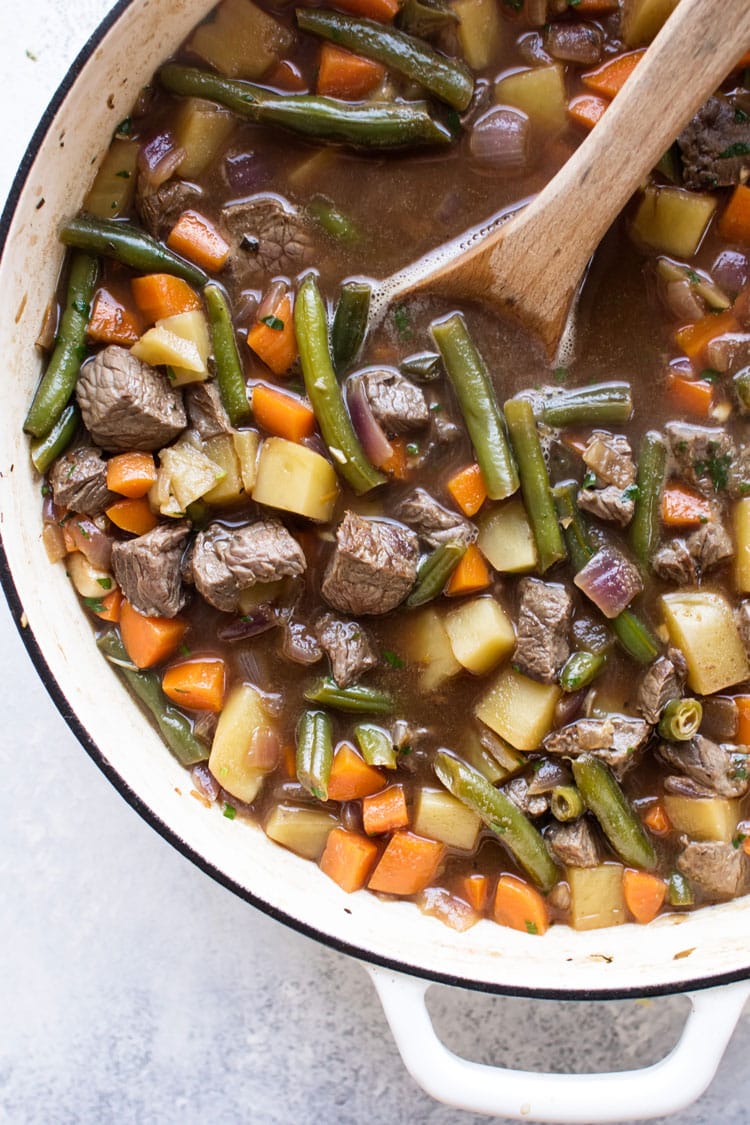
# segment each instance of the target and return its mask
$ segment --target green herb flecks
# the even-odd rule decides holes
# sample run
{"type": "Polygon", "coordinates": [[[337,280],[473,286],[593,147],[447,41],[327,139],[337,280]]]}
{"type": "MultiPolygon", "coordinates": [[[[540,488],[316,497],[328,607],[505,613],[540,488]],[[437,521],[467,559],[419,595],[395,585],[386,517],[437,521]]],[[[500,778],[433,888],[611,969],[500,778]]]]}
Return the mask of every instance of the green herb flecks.
{"type": "Polygon", "coordinates": [[[274,331],[283,331],[285,326],[284,321],[273,315],[269,315],[261,318],[261,322],[274,331]]]}

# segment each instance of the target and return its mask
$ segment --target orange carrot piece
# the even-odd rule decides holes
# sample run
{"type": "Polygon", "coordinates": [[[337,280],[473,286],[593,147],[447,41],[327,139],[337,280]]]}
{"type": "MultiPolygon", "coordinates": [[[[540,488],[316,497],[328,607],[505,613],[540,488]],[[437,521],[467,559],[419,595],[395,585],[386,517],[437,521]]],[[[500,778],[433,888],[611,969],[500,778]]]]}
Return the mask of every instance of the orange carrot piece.
{"type": "Polygon", "coordinates": [[[369,890],[398,895],[409,895],[418,893],[430,883],[436,874],[445,854],[445,846],[436,841],[419,836],[409,831],[398,831],[393,834],[368,883],[369,890]]]}
{"type": "Polygon", "coordinates": [[[742,842],[742,849],[746,855],[750,855],[750,836],[745,836],[742,842]]]}
{"type": "Polygon", "coordinates": [[[625,902],[630,913],[639,924],[647,924],[657,915],[664,901],[666,894],[666,885],[662,877],[646,872],[627,868],[623,873],[622,885],[625,902]]]}
{"type": "Polygon", "coordinates": [[[386,783],[385,775],[379,770],[367,764],[351,745],[343,741],[336,750],[332,765],[328,788],[328,799],[339,801],[357,800],[382,790],[386,783]]]}
{"type": "Polygon", "coordinates": [[[612,98],[620,91],[645,53],[645,48],[618,55],[609,60],[594,70],[581,75],[582,83],[596,93],[612,98]]]}
{"type": "Polygon", "coordinates": [[[310,435],[315,430],[315,415],[311,409],[301,398],[259,382],[253,387],[252,402],[253,415],[258,425],[269,433],[297,442],[310,435]]]}
{"type": "Polygon", "coordinates": [[[223,709],[226,686],[226,670],[224,661],[219,658],[187,660],[171,666],[164,671],[162,678],[162,689],[169,699],[183,708],[219,713],[223,709]]]}
{"type": "Polygon", "coordinates": [[[389,441],[392,451],[391,456],[387,458],[384,462],[377,467],[392,475],[393,478],[400,481],[406,479],[408,472],[406,444],[403,438],[394,438],[389,441]]]}
{"type": "Polygon", "coordinates": [[[119,623],[123,598],[120,588],[117,588],[105,596],[100,599],[101,609],[95,608],[93,610],[97,617],[104,621],[114,623],[119,623]]]}
{"type": "Polygon", "coordinates": [[[248,346],[270,369],[277,376],[285,375],[296,359],[298,351],[292,312],[292,303],[290,295],[285,295],[279,303],[272,315],[251,327],[247,335],[248,346]]]}
{"type": "Polygon", "coordinates": [[[114,344],[128,347],[134,344],[142,334],[143,326],[137,311],[127,306],[111,289],[102,287],[98,289],[95,295],[87,327],[88,338],[93,342],[107,344],[114,344]]]}
{"type": "Polygon", "coordinates": [[[391,22],[400,8],[399,0],[336,0],[335,6],[343,11],[382,22],[391,22]]]}
{"type": "Polygon", "coordinates": [[[230,247],[211,222],[197,211],[186,210],[179,218],[170,232],[166,240],[169,248],[208,271],[218,271],[226,264],[230,251],[230,247]]]}
{"type": "Polygon", "coordinates": [[[398,784],[387,788],[374,795],[365,797],[362,804],[363,827],[368,836],[385,833],[408,825],[409,819],[404,790],[402,785],[398,784]]]}
{"type": "Polygon", "coordinates": [[[618,7],[618,0],[579,0],[575,7],[575,12],[577,16],[586,15],[598,15],[610,13],[616,11],[618,7]]]}
{"type": "Polygon", "coordinates": [[[479,464],[474,463],[462,469],[448,480],[446,487],[451,496],[466,516],[473,517],[481,508],[487,497],[487,491],[479,464]]]}
{"type": "Polygon", "coordinates": [[[750,242],[750,188],[739,183],[735,188],[718,221],[718,233],[720,237],[728,241],[746,243],[750,242]]]}
{"type": "Polygon", "coordinates": [[[674,407],[680,411],[704,418],[708,418],[713,400],[713,385],[709,381],[690,379],[670,372],[666,389],[667,396],[674,407]]]}
{"type": "Polygon", "coordinates": [[[135,278],[130,282],[133,296],[140,311],[147,323],[152,324],[158,320],[182,313],[200,309],[202,301],[186,281],[168,274],[151,274],[135,278]]]}
{"type": "Polygon", "coordinates": [[[491,577],[486,562],[479,548],[474,544],[470,544],[452,573],[445,588],[445,594],[450,597],[464,595],[486,589],[491,583],[491,577]]]}
{"type": "Polygon", "coordinates": [[[325,43],[321,46],[316,88],[319,94],[348,100],[359,100],[364,98],[382,82],[386,69],[380,64],[352,53],[331,43],[325,43]]]}
{"type": "Polygon", "coordinates": [[[484,913],[487,903],[489,891],[489,881],[488,876],[480,873],[471,873],[460,880],[458,892],[461,897],[479,913],[484,913]]]}
{"type": "Polygon", "coordinates": [[[361,889],[365,886],[376,861],[379,849],[377,843],[360,834],[336,827],[329,833],[324,851],[319,864],[322,871],[348,893],[361,889]]]}
{"type": "Polygon", "coordinates": [[[665,487],[662,493],[661,512],[662,522],[668,527],[697,527],[709,520],[711,516],[711,507],[708,501],[694,490],[678,481],[671,481],[665,487]]]}
{"type": "Polygon", "coordinates": [[[173,653],[180,643],[188,627],[187,622],[178,618],[147,617],[135,610],[127,600],[123,599],[120,618],[120,628],[123,644],[132,662],[139,668],[147,668],[163,662],[173,653]]]}
{"type": "Polygon", "coordinates": [[[715,338],[724,334],[739,331],[739,325],[732,309],[716,314],[709,314],[698,321],[679,328],[675,333],[674,339],[677,344],[691,360],[700,359],[708,343],[715,338]]]}
{"type": "Polygon", "coordinates": [[[590,438],[587,434],[582,434],[577,431],[564,431],[561,435],[561,440],[564,445],[573,452],[582,455],[588,445],[590,438]]]}
{"type": "Polygon", "coordinates": [[[735,700],[738,710],[738,728],[737,739],[740,745],[750,746],[750,696],[736,696],[735,700]]]}
{"type": "Polygon", "coordinates": [[[571,100],[567,107],[568,116],[577,124],[589,130],[595,126],[604,114],[609,104],[607,99],[595,94],[577,96],[571,100]]]}
{"type": "Polygon", "coordinates": [[[671,825],[664,806],[662,802],[657,801],[648,808],[646,813],[643,817],[643,823],[652,833],[659,836],[666,835],[671,831],[671,825]]]}
{"type": "Polygon", "coordinates": [[[740,70],[750,68],[750,50],[745,52],[735,65],[734,70],[740,70]]]}
{"type": "Polygon", "coordinates": [[[134,451],[113,456],[107,462],[106,482],[108,490],[118,493],[131,499],[138,499],[145,496],[157,478],[157,471],[152,453],[134,451]]]}
{"type": "Polygon", "coordinates": [[[297,92],[304,92],[307,88],[307,84],[298,67],[288,59],[283,59],[276,62],[264,76],[263,83],[284,91],[297,92]]]}
{"type": "Polygon", "coordinates": [[[549,927],[549,916],[545,901],[539,892],[524,880],[514,875],[507,874],[500,877],[496,890],[493,911],[494,920],[500,924],[522,932],[537,935],[543,935],[549,927]]]}
{"type": "Polygon", "coordinates": [[[124,499],[116,502],[106,509],[106,515],[115,526],[137,536],[143,535],[154,529],[158,523],[158,519],[152,511],[146,497],[138,499],[124,499]]]}

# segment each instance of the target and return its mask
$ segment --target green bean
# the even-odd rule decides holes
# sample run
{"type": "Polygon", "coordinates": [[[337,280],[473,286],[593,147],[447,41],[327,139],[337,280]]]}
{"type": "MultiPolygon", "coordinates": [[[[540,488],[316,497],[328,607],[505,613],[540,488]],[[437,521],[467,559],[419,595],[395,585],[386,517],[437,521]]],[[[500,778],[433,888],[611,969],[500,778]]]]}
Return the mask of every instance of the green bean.
{"type": "Polygon", "coordinates": [[[334,369],[339,374],[345,372],[356,360],[366,336],[372,288],[367,282],[350,281],[343,284],[334,316],[331,334],[331,347],[334,369]]]}
{"type": "Polygon", "coordinates": [[[311,199],[307,206],[307,212],[320,226],[325,232],[342,243],[349,245],[356,243],[360,238],[360,233],[353,221],[336,207],[330,200],[323,196],[317,195],[311,199]]]}
{"type": "Polygon", "coordinates": [[[543,573],[558,561],[568,556],[560,527],[531,404],[523,399],[510,399],[505,404],[505,416],[511,443],[517,464],[525,507],[537,547],[540,569],[543,573]]]}
{"type": "Polygon", "coordinates": [[[674,907],[685,906],[692,906],[694,902],[694,896],[692,888],[687,878],[679,872],[675,871],[669,877],[667,888],[667,898],[669,905],[674,907]]]}
{"type": "Polygon", "coordinates": [[[750,366],[746,366],[736,373],[733,377],[733,384],[737,400],[740,408],[740,412],[744,415],[750,414],[750,366]]]}
{"type": "Polygon", "coordinates": [[[57,457],[65,451],[75,435],[80,420],[78,411],[75,405],[68,404],[58,420],[46,436],[32,441],[30,448],[31,459],[35,468],[40,474],[44,474],[57,457]]]}
{"type": "Polygon", "coordinates": [[[314,95],[278,94],[245,81],[225,78],[208,72],[169,63],[159,71],[160,83],[169,91],[178,95],[202,98],[217,102],[250,121],[275,125],[314,139],[367,148],[392,148],[413,145],[449,145],[453,140],[453,134],[449,128],[431,116],[427,102],[346,102],[338,99],[314,95]]]}
{"type": "Polygon", "coordinates": [[[388,714],[393,711],[394,703],[390,694],[361,684],[355,684],[345,688],[339,687],[331,677],[325,677],[305,693],[304,698],[310,702],[316,703],[346,712],[357,713],[388,714]]]}
{"type": "Polygon", "coordinates": [[[635,508],[630,527],[630,543],[636,557],[644,568],[650,567],[652,555],[658,543],[660,532],[660,517],[659,508],[666,466],[666,447],[663,437],[658,432],[650,431],[642,439],[639,454],[635,508]]]}
{"type": "Polygon", "coordinates": [[[518,474],[508,442],[503,417],[486,367],[470,336],[462,314],[455,313],[431,325],[431,331],[458,400],[490,500],[503,499],[516,492],[519,486],[518,474]]]}
{"type": "Polygon", "coordinates": [[[577,788],[571,785],[562,785],[554,788],[550,795],[550,809],[554,817],[559,821],[564,822],[577,819],[584,813],[585,809],[583,800],[577,788]]]}
{"type": "Polygon", "coordinates": [[[562,669],[559,676],[559,683],[564,692],[571,693],[588,686],[599,674],[603,669],[606,663],[606,654],[595,654],[585,651],[579,651],[571,654],[562,669]]]}
{"type": "Polygon", "coordinates": [[[691,698],[678,698],[668,701],[663,710],[659,721],[658,730],[661,737],[669,741],[689,741],[697,732],[701,724],[703,712],[702,704],[698,700],[691,698]]]}
{"type": "Polygon", "coordinates": [[[298,290],[294,311],[294,324],[305,386],[324,440],[329,449],[335,467],[358,495],[364,493],[385,482],[386,477],[371,465],[364,452],[345,407],[341,390],[334,372],[329,351],[326,312],[314,275],[308,273],[298,290]]]}
{"type": "Polygon", "coordinates": [[[405,604],[412,609],[423,605],[437,597],[443,590],[448,579],[467,549],[466,544],[448,543],[439,546],[424,559],[418,570],[416,583],[405,604]]]}
{"type": "Polygon", "coordinates": [[[395,769],[397,765],[397,754],[390,734],[382,728],[370,723],[359,723],[354,728],[354,734],[365,761],[368,765],[390,769],[395,769]]]}
{"type": "Polygon", "coordinates": [[[305,8],[296,10],[297,23],[300,28],[367,58],[377,61],[414,82],[459,111],[467,110],[474,91],[474,81],[470,70],[464,63],[441,54],[424,42],[402,31],[378,21],[350,16],[327,10],[305,8]]]}
{"type": "Polygon", "coordinates": [[[228,304],[222,290],[213,282],[205,287],[204,292],[211,332],[217,384],[223,404],[233,426],[237,425],[251,414],[242,365],[239,354],[228,304]]]}
{"type": "Polygon", "coordinates": [[[24,430],[38,438],[45,438],[61,418],[75,387],[81,363],[86,353],[86,331],[99,270],[98,259],[87,254],[75,253],[71,259],[65,304],[55,346],[43,377],[36,391],[24,424],[24,430]]]}
{"type": "Polygon", "coordinates": [[[574,425],[609,424],[624,424],[631,418],[633,409],[632,396],[630,384],[623,382],[608,382],[560,392],[549,398],[544,399],[539,409],[539,415],[549,426],[562,427],[574,425]]]}
{"type": "Polygon", "coordinates": [[[138,271],[163,272],[182,278],[193,286],[201,287],[207,283],[209,277],[203,270],[174,253],[132,224],[126,222],[93,218],[85,215],[69,221],[60,231],[61,240],[64,244],[111,258],[138,271]]]}
{"type": "Polygon", "coordinates": [[[332,724],[329,716],[324,711],[304,711],[300,717],[296,731],[296,769],[298,781],[315,797],[322,801],[328,800],[328,788],[333,758],[332,724]]]}
{"type": "Polygon", "coordinates": [[[432,352],[421,352],[405,358],[400,364],[400,369],[402,373],[421,383],[428,383],[440,378],[440,355],[432,352]]]}
{"type": "Polygon", "coordinates": [[[649,664],[658,657],[660,650],[659,644],[646,625],[634,611],[627,609],[609,622],[621,646],[634,660],[643,665],[649,664]]]}
{"type": "Polygon", "coordinates": [[[459,22],[458,14],[447,4],[440,0],[406,0],[396,18],[399,26],[404,31],[422,38],[428,38],[432,35],[438,33],[450,25],[459,22]]]}
{"type": "Polygon", "coordinates": [[[577,787],[586,806],[595,816],[614,851],[624,863],[648,870],[654,869],[657,862],[655,851],[642,826],[614,776],[605,764],[591,754],[586,753],[581,755],[571,763],[577,787]]]}
{"type": "Polygon", "coordinates": [[[97,641],[97,647],[117,669],[133,692],[148,709],[168,747],[183,766],[189,766],[208,759],[208,748],[194,735],[191,722],[184,713],[172,705],[162,691],[159,676],[153,672],[137,670],[130,660],[117,630],[113,629],[102,635],[97,641]]]}
{"type": "Polygon", "coordinates": [[[541,835],[516,805],[501,791],[493,787],[481,773],[443,750],[437,750],[434,761],[434,769],[440,781],[453,795],[478,814],[487,826],[500,837],[517,862],[540,889],[548,891],[559,881],[559,871],[548,851],[541,835]]]}

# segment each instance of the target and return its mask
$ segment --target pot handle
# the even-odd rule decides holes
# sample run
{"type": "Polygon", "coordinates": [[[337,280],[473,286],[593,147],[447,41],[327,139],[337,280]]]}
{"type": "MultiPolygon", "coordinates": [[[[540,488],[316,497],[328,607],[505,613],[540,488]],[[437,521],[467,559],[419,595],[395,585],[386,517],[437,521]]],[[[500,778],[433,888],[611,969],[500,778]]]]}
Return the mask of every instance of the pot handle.
{"type": "Polygon", "coordinates": [[[455,1108],[528,1122],[568,1123],[578,1125],[650,1119],[674,1113],[695,1101],[711,1082],[750,992],[747,981],[688,994],[692,1006],[679,1041],[666,1057],[646,1068],[615,1073],[585,1074],[536,1073],[490,1066],[463,1059],[448,1049],[437,1036],[424,1001],[429,982],[366,964],[404,1063],[410,1074],[429,1095],[455,1108]]]}

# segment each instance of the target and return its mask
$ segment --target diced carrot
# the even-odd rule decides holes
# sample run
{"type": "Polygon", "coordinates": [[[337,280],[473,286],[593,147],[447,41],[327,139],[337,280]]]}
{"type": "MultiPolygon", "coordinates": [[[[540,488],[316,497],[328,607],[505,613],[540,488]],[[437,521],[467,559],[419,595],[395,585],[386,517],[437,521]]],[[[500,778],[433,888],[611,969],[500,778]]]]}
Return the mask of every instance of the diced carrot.
{"type": "Polygon", "coordinates": [[[491,577],[486,562],[479,548],[474,544],[470,544],[452,573],[445,588],[445,594],[450,597],[465,595],[487,588],[491,582],[491,577]]]}
{"type": "Polygon", "coordinates": [[[298,443],[315,430],[315,416],[311,408],[299,397],[258,382],[253,388],[252,407],[254,418],[258,425],[269,433],[298,443]]]}
{"type": "Polygon", "coordinates": [[[124,499],[116,502],[106,509],[106,515],[115,526],[136,536],[144,535],[156,527],[158,519],[151,509],[146,497],[137,499],[124,499]]]}
{"type": "Polygon", "coordinates": [[[570,101],[567,107],[567,112],[570,118],[577,124],[589,130],[593,128],[601,118],[609,105],[608,100],[595,94],[577,96],[570,101]]]}
{"type": "Polygon", "coordinates": [[[435,876],[445,854],[445,846],[436,841],[419,836],[409,831],[398,831],[393,834],[368,883],[369,889],[383,893],[402,895],[416,894],[425,888],[435,876]]]}
{"type": "Polygon", "coordinates": [[[349,100],[359,100],[364,98],[382,82],[386,69],[380,64],[352,53],[331,43],[325,43],[321,46],[316,89],[319,94],[349,100]]]}
{"type": "Polygon", "coordinates": [[[646,872],[627,868],[623,873],[622,885],[625,902],[630,913],[638,923],[645,924],[653,920],[658,913],[664,901],[666,894],[666,885],[662,877],[646,872]]]}
{"type": "Polygon", "coordinates": [[[107,461],[106,483],[109,490],[132,499],[138,499],[145,496],[157,478],[157,471],[152,453],[135,451],[115,455],[107,461]]]}
{"type": "Polygon", "coordinates": [[[549,927],[549,917],[546,904],[540,893],[523,879],[511,874],[501,875],[497,884],[493,908],[493,918],[498,923],[522,932],[537,935],[543,935],[549,927]]]}
{"type": "Polygon", "coordinates": [[[93,608],[93,612],[103,621],[114,623],[119,623],[123,598],[121,590],[117,588],[105,596],[100,599],[101,608],[93,608]]]}
{"type": "Polygon", "coordinates": [[[458,892],[461,897],[479,913],[483,913],[486,908],[489,890],[489,881],[486,875],[479,873],[471,873],[460,880],[458,892]]]}
{"type": "Polygon", "coordinates": [[[377,843],[360,834],[336,827],[329,833],[324,851],[320,861],[320,869],[348,893],[361,889],[365,886],[376,861],[379,849],[377,843]]]}
{"type": "Polygon", "coordinates": [[[618,7],[618,0],[579,0],[575,7],[575,12],[577,16],[586,15],[598,15],[610,13],[616,11],[618,7]]]}
{"type": "Polygon", "coordinates": [[[677,330],[674,337],[677,344],[691,360],[700,359],[710,341],[719,336],[739,330],[739,326],[732,309],[716,314],[709,314],[697,321],[682,327],[677,330]]]}
{"type": "Polygon", "coordinates": [[[711,507],[708,501],[692,489],[678,481],[670,481],[662,491],[661,515],[662,521],[667,527],[697,527],[711,519],[711,507]]]}
{"type": "Polygon", "coordinates": [[[620,91],[645,53],[645,48],[617,55],[592,71],[585,73],[581,76],[582,82],[590,89],[599,94],[612,98],[620,91]]]}
{"type": "Polygon", "coordinates": [[[406,442],[401,438],[394,438],[389,441],[392,451],[391,455],[381,464],[377,467],[392,475],[395,480],[402,480],[406,479],[408,471],[406,448],[406,442]]]}
{"type": "Polygon", "coordinates": [[[746,855],[750,855],[750,836],[745,836],[742,842],[742,847],[743,851],[746,855]]]}
{"type": "Polygon", "coordinates": [[[162,689],[167,697],[177,704],[188,709],[219,713],[223,708],[226,684],[226,670],[224,661],[218,657],[208,659],[190,659],[171,666],[164,671],[162,678],[162,689]]]}
{"type": "Polygon", "coordinates": [[[750,67],[750,51],[746,51],[738,61],[735,65],[734,70],[742,70],[750,67]]]}
{"type": "Polygon", "coordinates": [[[167,237],[167,246],[207,271],[218,271],[226,264],[230,251],[230,247],[211,222],[201,214],[193,210],[189,210],[182,213],[167,237]]]}
{"type": "Polygon", "coordinates": [[[750,242],[750,188],[740,183],[735,188],[718,221],[718,233],[720,237],[728,241],[744,243],[750,242]]]}
{"type": "Polygon", "coordinates": [[[590,441],[590,437],[575,431],[564,431],[561,435],[561,440],[564,445],[573,452],[582,455],[590,441]]]}
{"type": "Polygon", "coordinates": [[[149,617],[138,613],[127,600],[123,599],[121,608],[120,627],[123,644],[132,662],[139,668],[147,668],[165,661],[178,647],[188,627],[187,622],[178,618],[149,617]]]}
{"type": "Polygon", "coordinates": [[[336,0],[335,6],[343,11],[385,23],[393,20],[400,7],[399,0],[336,0]]]}
{"type": "Polygon", "coordinates": [[[186,281],[168,274],[159,273],[135,278],[131,281],[132,294],[139,309],[148,324],[171,316],[201,308],[201,300],[186,281]]]}
{"type": "Polygon", "coordinates": [[[263,321],[252,326],[247,335],[248,346],[270,369],[277,376],[285,375],[296,359],[298,351],[293,319],[291,297],[287,294],[282,298],[274,312],[263,321]]]}
{"type": "Polygon", "coordinates": [[[135,343],[142,333],[143,326],[136,310],[129,308],[119,296],[109,288],[102,287],[98,289],[95,295],[87,327],[87,334],[90,340],[97,343],[112,344],[128,347],[135,343]]]}
{"type": "Polygon", "coordinates": [[[750,696],[736,696],[735,701],[738,711],[738,726],[737,739],[739,744],[745,746],[750,746],[750,696]]]}
{"type": "Polygon", "coordinates": [[[447,489],[453,499],[467,517],[473,517],[481,508],[487,497],[487,492],[480,466],[474,463],[462,469],[448,480],[447,489]]]}
{"type": "Polygon", "coordinates": [[[351,745],[343,741],[337,748],[332,765],[328,788],[328,800],[344,801],[357,800],[382,790],[387,782],[382,772],[367,764],[351,745]]]}
{"type": "Polygon", "coordinates": [[[671,831],[671,824],[668,818],[665,807],[662,802],[656,800],[648,809],[643,818],[643,822],[652,833],[659,836],[666,835],[671,831]]]}
{"type": "Polygon", "coordinates": [[[365,797],[362,803],[362,812],[364,829],[368,836],[385,833],[408,825],[409,818],[403,785],[397,784],[380,791],[374,795],[365,797]]]}
{"type": "Polygon", "coordinates": [[[307,84],[298,67],[288,59],[283,59],[276,62],[264,76],[263,82],[273,87],[292,92],[304,92],[307,88],[307,84]]]}
{"type": "Polygon", "coordinates": [[[285,773],[291,780],[297,777],[296,763],[296,750],[295,746],[291,744],[287,744],[283,750],[283,755],[282,759],[285,773]]]}
{"type": "Polygon", "coordinates": [[[692,379],[670,372],[667,383],[666,392],[667,396],[674,408],[680,411],[704,418],[708,418],[713,400],[713,385],[709,381],[692,379]]]}

